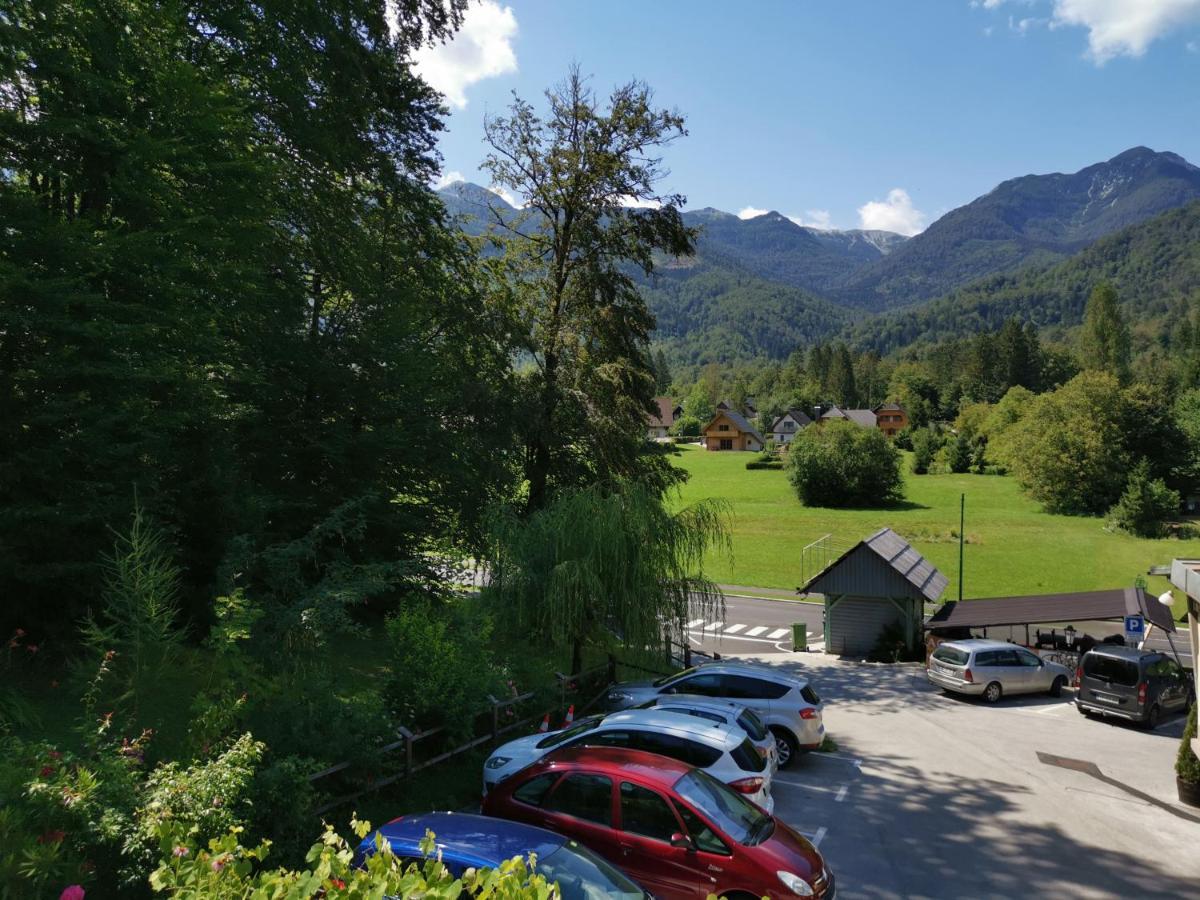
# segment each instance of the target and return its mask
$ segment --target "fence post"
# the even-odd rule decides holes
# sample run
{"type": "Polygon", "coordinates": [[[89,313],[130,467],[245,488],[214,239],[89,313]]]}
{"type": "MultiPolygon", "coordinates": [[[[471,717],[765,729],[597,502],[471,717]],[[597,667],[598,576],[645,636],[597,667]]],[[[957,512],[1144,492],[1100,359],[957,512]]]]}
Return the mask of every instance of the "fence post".
{"type": "Polygon", "coordinates": [[[398,726],[397,731],[404,741],[405,777],[407,779],[411,777],[413,770],[413,733],[403,726],[398,726]]]}
{"type": "Polygon", "coordinates": [[[492,706],[492,714],[491,718],[492,724],[492,740],[494,744],[497,740],[499,731],[498,724],[498,717],[499,701],[489,693],[487,696],[492,706]]]}
{"type": "Polygon", "coordinates": [[[692,649],[690,645],[690,639],[684,645],[683,660],[684,664],[684,668],[692,668],[692,649]]]}
{"type": "Polygon", "coordinates": [[[615,684],[617,680],[617,663],[615,655],[610,653],[607,657],[607,667],[608,665],[607,675],[609,684],[615,684]]]}

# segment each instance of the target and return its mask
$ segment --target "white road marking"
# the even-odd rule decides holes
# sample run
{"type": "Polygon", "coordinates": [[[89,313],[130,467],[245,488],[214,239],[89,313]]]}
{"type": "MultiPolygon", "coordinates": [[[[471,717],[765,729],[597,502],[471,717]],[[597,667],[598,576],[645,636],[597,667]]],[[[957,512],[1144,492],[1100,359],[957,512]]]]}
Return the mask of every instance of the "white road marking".
{"type": "Polygon", "coordinates": [[[781,628],[772,632],[767,637],[772,640],[777,640],[782,637],[788,633],[788,628],[781,628]]]}
{"type": "Polygon", "coordinates": [[[815,849],[818,849],[827,832],[827,828],[823,826],[818,828],[817,832],[810,842],[815,849]]]}
{"type": "Polygon", "coordinates": [[[842,785],[839,789],[835,798],[835,802],[842,802],[844,801],[848,791],[848,787],[846,785],[842,785]]]}
{"type": "Polygon", "coordinates": [[[704,623],[705,619],[698,619],[688,623],[686,627],[689,629],[692,629],[697,627],[704,623]]]}
{"type": "Polygon", "coordinates": [[[717,622],[713,622],[705,626],[703,630],[705,631],[712,630],[718,630],[725,624],[719,621],[717,622]]]}
{"type": "Polygon", "coordinates": [[[757,626],[746,631],[745,636],[752,637],[761,634],[767,630],[767,626],[757,626]]]}
{"type": "Polygon", "coordinates": [[[1039,714],[1044,714],[1048,712],[1060,712],[1070,707],[1070,703],[1057,703],[1046,705],[1034,711],[1039,714]]]}
{"type": "Polygon", "coordinates": [[[733,634],[747,627],[743,624],[734,624],[725,629],[724,634],[733,634]]]}

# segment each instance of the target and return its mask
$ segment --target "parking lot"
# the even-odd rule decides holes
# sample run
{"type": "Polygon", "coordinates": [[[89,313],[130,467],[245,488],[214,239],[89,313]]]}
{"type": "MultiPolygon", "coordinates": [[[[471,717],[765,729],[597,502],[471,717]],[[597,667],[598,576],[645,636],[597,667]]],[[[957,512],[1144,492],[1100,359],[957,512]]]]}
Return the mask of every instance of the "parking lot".
{"type": "Polygon", "coordinates": [[[771,653],[756,660],[807,674],[827,702],[824,721],[839,750],[805,756],[775,779],[776,814],[817,841],[838,877],[838,898],[1085,897],[1200,897],[1200,812],[1177,804],[1173,765],[1184,723],[1181,717],[1168,720],[1154,732],[1082,717],[1075,711],[1070,690],[1057,700],[1044,696],[1006,698],[995,707],[946,695],[928,684],[919,666],[883,666],[848,663],[818,654],[771,653]]]}

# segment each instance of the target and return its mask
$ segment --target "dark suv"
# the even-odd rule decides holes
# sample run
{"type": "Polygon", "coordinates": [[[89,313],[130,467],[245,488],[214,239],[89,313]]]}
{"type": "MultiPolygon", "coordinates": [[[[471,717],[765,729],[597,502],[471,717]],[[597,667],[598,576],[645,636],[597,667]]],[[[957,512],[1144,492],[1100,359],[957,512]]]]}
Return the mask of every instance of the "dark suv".
{"type": "Polygon", "coordinates": [[[1082,714],[1094,713],[1128,719],[1154,729],[1164,714],[1187,709],[1193,700],[1191,682],[1182,668],[1173,660],[1161,653],[1122,646],[1098,646],[1083,655],[1077,674],[1076,706],[1082,714]]]}

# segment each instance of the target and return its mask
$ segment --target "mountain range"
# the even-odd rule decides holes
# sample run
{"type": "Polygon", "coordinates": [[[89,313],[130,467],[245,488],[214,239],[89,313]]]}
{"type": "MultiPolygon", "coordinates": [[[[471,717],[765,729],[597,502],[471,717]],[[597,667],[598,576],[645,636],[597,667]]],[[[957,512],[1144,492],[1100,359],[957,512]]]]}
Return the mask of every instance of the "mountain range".
{"type": "MultiPolygon", "coordinates": [[[[657,276],[643,287],[659,322],[657,338],[681,362],[721,361],[752,356],[782,357],[797,347],[841,332],[885,351],[909,342],[976,330],[981,321],[992,321],[1001,307],[1034,323],[1070,322],[1092,281],[1108,276],[1098,260],[1121,255],[1120,247],[1136,247],[1140,260],[1151,242],[1176,247],[1175,257],[1188,254],[1177,238],[1200,214],[1200,205],[1179,211],[1200,198],[1200,169],[1176,154],[1137,147],[1071,174],[1026,175],[1005,181],[986,194],[942,216],[922,233],[910,238],[884,231],[831,231],[802,226],[775,211],[747,219],[712,208],[684,211],[684,221],[700,229],[693,257],[662,260],[657,276]],[[1075,279],[1069,303],[1060,294],[1043,309],[1034,299],[1048,283],[1063,283],[1075,279]],[[1107,236],[1135,233],[1077,262],[1073,259],[1107,236]],[[1174,211],[1178,213],[1138,237],[1138,228],[1174,211]]],[[[448,209],[469,233],[482,233],[491,214],[512,215],[513,207],[485,188],[459,181],[438,191],[448,209]]],[[[1173,280],[1172,292],[1183,295],[1199,286],[1200,273],[1188,268],[1181,278],[1162,270],[1156,274],[1173,280]]],[[[1141,308],[1133,308],[1134,319],[1144,318],[1141,308]]]]}

